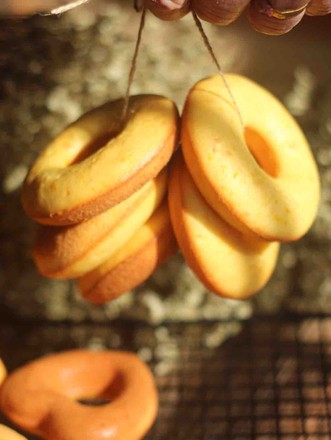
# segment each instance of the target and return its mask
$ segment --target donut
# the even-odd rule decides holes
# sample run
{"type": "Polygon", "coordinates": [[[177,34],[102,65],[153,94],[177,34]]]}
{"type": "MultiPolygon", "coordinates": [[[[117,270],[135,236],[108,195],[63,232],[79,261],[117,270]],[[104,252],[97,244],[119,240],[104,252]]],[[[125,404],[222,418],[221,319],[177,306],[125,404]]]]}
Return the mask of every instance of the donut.
{"type": "Polygon", "coordinates": [[[97,267],[124,245],[130,238],[150,217],[163,199],[167,189],[167,171],[163,170],[159,176],[145,184],[142,188],[125,200],[114,207],[85,222],[75,225],[60,227],[44,226],[40,227],[32,253],[39,272],[46,277],[63,279],[79,277],[97,267]]]}
{"type": "MultiPolygon", "coordinates": [[[[27,440],[27,439],[11,429],[1,424],[0,425],[0,439],[3,440],[27,440]]],[[[0,386],[2,385],[7,375],[7,371],[1,359],[0,360],[0,386]]]]}
{"type": "Polygon", "coordinates": [[[246,78],[236,75],[227,75],[226,78],[236,100],[243,119],[243,127],[237,111],[220,75],[217,75],[198,82],[191,90],[187,98],[183,112],[181,138],[185,161],[196,185],[204,197],[214,210],[231,225],[244,232],[271,241],[287,242],[296,240],[307,232],[315,218],[319,202],[320,185],[317,167],[307,142],[300,128],[292,117],[279,101],[263,88],[246,78]]]}
{"type": "Polygon", "coordinates": [[[47,440],[137,440],[142,438],[154,422],[157,411],[157,394],[151,373],[147,367],[136,355],[125,352],[75,350],[47,356],[15,370],[8,378],[0,391],[0,407],[7,417],[22,428],[47,440]],[[98,397],[110,401],[102,406],[88,406],[81,403],[83,399],[92,399],[98,397]]]}
{"type": "Polygon", "coordinates": [[[1,385],[5,379],[7,375],[7,371],[5,366],[1,359],[0,360],[0,387],[1,385]]]}
{"type": "Polygon", "coordinates": [[[192,270],[205,285],[209,289],[220,296],[235,299],[246,299],[258,291],[266,284],[273,272],[278,259],[279,244],[265,241],[247,236],[236,230],[224,221],[206,202],[197,188],[185,165],[182,155],[178,154],[171,170],[169,186],[169,206],[172,223],[180,249],[186,261],[192,270]]]}
{"type": "Polygon", "coordinates": [[[50,143],[37,159],[30,170],[23,185],[22,194],[23,208],[28,216],[39,223],[53,225],[66,225],[79,223],[99,214],[126,199],[150,180],[156,177],[169,160],[177,144],[178,112],[174,103],[166,98],[154,95],[142,95],[130,98],[128,116],[124,127],[121,120],[123,100],[113,101],[91,111],[72,124],[50,143]]]}
{"type": "Polygon", "coordinates": [[[15,431],[1,424],[0,425],[0,439],[3,440],[27,440],[27,439],[15,431]]]}
{"type": "Polygon", "coordinates": [[[84,298],[93,303],[102,303],[113,300],[117,298],[124,293],[133,289],[146,280],[154,271],[159,266],[169,257],[176,252],[177,246],[170,220],[167,202],[166,200],[145,225],[143,225],[127,243],[104,263],[93,271],[87,274],[78,280],[78,286],[84,298]]]}

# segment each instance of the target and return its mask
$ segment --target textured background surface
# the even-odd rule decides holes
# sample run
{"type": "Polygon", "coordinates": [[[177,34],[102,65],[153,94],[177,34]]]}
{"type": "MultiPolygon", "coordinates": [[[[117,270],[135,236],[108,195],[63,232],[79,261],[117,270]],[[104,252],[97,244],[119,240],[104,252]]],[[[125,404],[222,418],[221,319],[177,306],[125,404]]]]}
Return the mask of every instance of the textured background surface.
{"type": "MultiPolygon", "coordinates": [[[[247,318],[255,310],[274,313],[280,310],[331,311],[330,227],[331,223],[331,63],[330,50],[331,32],[330,17],[307,19],[287,36],[276,38],[267,37],[253,32],[244,19],[226,28],[205,27],[225,70],[245,74],[264,85],[281,98],[295,115],[307,134],[319,163],[323,182],[322,201],[318,220],[308,236],[296,244],[284,246],[276,273],[266,289],[251,302],[239,303],[220,299],[209,294],[182,264],[179,257],[171,261],[134,295],[129,294],[113,304],[102,307],[92,307],[80,301],[71,283],[43,280],[34,269],[29,250],[33,234],[33,227],[20,210],[19,187],[29,166],[38,152],[57,132],[87,109],[123,94],[139,18],[128,2],[95,0],[92,5],[79,8],[60,17],[35,17],[18,22],[2,20],[0,24],[0,152],[0,201],[1,205],[0,228],[0,306],[5,313],[36,319],[62,320],[67,319],[77,322],[86,319],[101,321],[122,316],[158,323],[168,319],[184,320],[230,318],[247,318]]],[[[190,16],[178,23],[162,23],[150,15],[145,30],[133,93],[159,93],[174,98],[181,107],[189,87],[197,80],[215,71],[190,16]]]]}
{"type": "Polygon", "coordinates": [[[18,323],[15,330],[9,325],[0,325],[0,350],[9,367],[13,368],[45,353],[79,347],[101,348],[106,347],[133,350],[149,363],[155,375],[160,397],[160,410],[156,424],[146,439],[157,440],[329,440],[331,436],[330,416],[331,390],[331,318],[277,319],[254,319],[244,323],[241,331],[237,330],[227,342],[218,347],[220,323],[189,324],[174,324],[156,329],[143,324],[113,323],[109,325],[46,325],[42,327],[18,323]]]}

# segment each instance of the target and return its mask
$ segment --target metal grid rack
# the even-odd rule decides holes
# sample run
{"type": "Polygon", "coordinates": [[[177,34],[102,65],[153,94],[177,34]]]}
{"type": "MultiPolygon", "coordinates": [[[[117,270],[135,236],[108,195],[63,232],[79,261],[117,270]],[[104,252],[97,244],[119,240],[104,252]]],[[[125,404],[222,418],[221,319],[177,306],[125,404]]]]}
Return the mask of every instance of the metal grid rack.
{"type": "Polygon", "coordinates": [[[106,346],[137,351],[142,354],[150,354],[150,364],[156,373],[160,397],[160,408],[158,420],[146,440],[253,440],[288,440],[292,439],[315,440],[331,439],[331,317],[306,316],[302,317],[271,318],[261,317],[243,323],[239,333],[218,347],[212,349],[207,347],[205,335],[221,323],[175,324],[160,328],[152,328],[141,324],[123,323],[111,323],[108,327],[97,325],[48,325],[22,324],[0,325],[0,350],[10,369],[47,352],[62,350],[106,342],[106,346]],[[159,344],[158,337],[162,332],[166,334],[167,342],[159,344]],[[165,352],[160,357],[160,349],[165,352]]]}

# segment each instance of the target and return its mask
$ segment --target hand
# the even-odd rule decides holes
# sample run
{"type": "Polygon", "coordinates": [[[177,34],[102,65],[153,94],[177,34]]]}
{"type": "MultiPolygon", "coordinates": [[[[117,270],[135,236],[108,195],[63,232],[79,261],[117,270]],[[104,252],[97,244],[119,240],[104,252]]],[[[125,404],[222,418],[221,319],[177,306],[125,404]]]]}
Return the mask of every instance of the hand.
{"type": "Polygon", "coordinates": [[[304,15],[325,15],[331,12],[331,0],[224,0],[222,1],[212,0],[145,0],[146,6],[158,17],[165,20],[176,20],[188,13],[190,9],[194,10],[200,18],[211,23],[221,25],[226,25],[237,19],[246,8],[248,12],[248,18],[252,26],[258,31],[266,34],[275,35],[283,34],[290,31],[293,27],[299,23],[304,15]]]}

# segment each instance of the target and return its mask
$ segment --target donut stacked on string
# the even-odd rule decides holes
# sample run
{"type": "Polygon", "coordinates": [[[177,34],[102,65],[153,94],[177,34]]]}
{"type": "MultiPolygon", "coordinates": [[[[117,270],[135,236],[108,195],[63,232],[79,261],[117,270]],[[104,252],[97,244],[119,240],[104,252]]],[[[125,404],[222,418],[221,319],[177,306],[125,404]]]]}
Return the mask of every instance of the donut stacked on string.
{"type": "Polygon", "coordinates": [[[301,21],[305,14],[315,16],[325,15],[331,13],[331,0],[224,0],[220,1],[216,0],[145,0],[146,6],[158,17],[164,20],[177,20],[184,16],[191,10],[203,20],[218,25],[228,25],[237,19],[246,10],[249,21],[254,29],[260,32],[271,35],[279,35],[290,31],[301,21]]]}
{"type": "Polygon", "coordinates": [[[194,86],[187,97],[182,119],[181,138],[183,156],[178,152],[171,174],[169,188],[169,203],[172,222],[180,248],[188,264],[209,289],[222,296],[238,299],[245,299],[262,288],[271,276],[276,265],[280,242],[289,242],[297,240],[307,232],[315,218],[318,206],[320,188],[317,167],[303,133],[292,117],[277,99],[264,89],[246,78],[227,74],[225,82],[219,74],[201,81],[194,86]],[[230,88],[235,100],[231,99],[230,88]]]}
{"type": "Polygon", "coordinates": [[[45,149],[31,169],[23,187],[23,204],[28,215],[43,225],[39,230],[32,254],[39,270],[46,277],[61,279],[79,278],[78,285],[84,298],[93,303],[102,303],[113,300],[142,283],[177,249],[176,239],[188,264],[207,287],[215,293],[229,298],[244,299],[259,291],[271,277],[277,262],[279,243],[297,240],[307,232],[315,218],[319,200],[319,180],[317,168],[304,135],[290,114],[270,93],[248,79],[234,75],[218,75],[198,82],[189,93],[183,112],[181,127],[182,152],[176,153],[169,183],[169,214],[165,195],[168,188],[168,172],[166,167],[177,145],[178,117],[175,105],[168,99],[152,95],[130,98],[128,117],[123,128],[120,117],[123,101],[112,102],[89,113],[70,126],[45,149]]]}
{"type": "Polygon", "coordinates": [[[166,98],[154,95],[143,95],[130,98],[125,124],[122,120],[123,99],[108,103],[86,114],[63,131],[40,155],[32,167],[24,183],[22,195],[23,206],[29,217],[41,224],[33,250],[33,256],[39,270],[45,277],[64,279],[82,277],[80,283],[84,296],[93,302],[103,302],[116,298],[145,280],[152,271],[176,251],[176,242],[173,234],[166,202],[167,180],[167,165],[177,145],[178,129],[178,112],[174,103],[166,98]]]}

